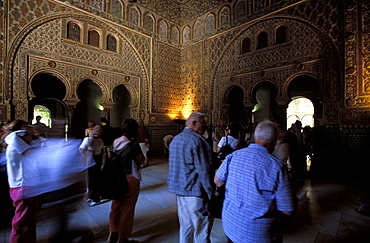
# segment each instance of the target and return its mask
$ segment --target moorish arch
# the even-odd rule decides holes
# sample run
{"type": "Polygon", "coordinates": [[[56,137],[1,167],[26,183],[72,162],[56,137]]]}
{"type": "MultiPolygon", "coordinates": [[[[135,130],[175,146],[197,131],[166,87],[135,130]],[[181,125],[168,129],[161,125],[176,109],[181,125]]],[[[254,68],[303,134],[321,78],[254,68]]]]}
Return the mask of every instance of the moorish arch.
{"type": "MultiPolygon", "coordinates": [[[[269,17],[245,24],[245,27],[241,28],[229,34],[234,37],[227,40],[225,45],[220,46],[218,49],[212,51],[210,58],[215,60],[209,70],[214,70],[210,75],[211,98],[208,107],[212,110],[212,114],[222,114],[221,109],[222,105],[217,97],[220,97],[220,90],[224,90],[231,82],[231,80],[243,86],[246,90],[245,104],[248,109],[254,104],[251,97],[251,90],[261,79],[272,80],[276,84],[277,94],[276,99],[278,103],[280,113],[286,112],[285,111],[289,98],[284,90],[287,78],[293,75],[309,72],[315,75],[326,84],[326,90],[327,94],[322,93],[322,102],[331,103],[331,107],[340,108],[340,102],[343,86],[333,84],[340,81],[341,76],[339,52],[329,36],[317,27],[303,20],[293,17],[269,17]],[[268,39],[268,47],[263,49],[257,50],[257,44],[255,40],[251,42],[251,52],[246,54],[241,54],[240,43],[245,36],[256,36],[261,30],[265,30],[269,33],[274,33],[274,26],[283,25],[287,27],[288,38],[288,42],[278,44],[274,43],[273,37],[268,39]]],[[[214,46],[212,42],[217,43],[224,41],[222,36],[211,39],[209,46],[214,46]]],[[[334,120],[325,122],[334,122],[334,120]]]]}
{"type": "MultiPolygon", "coordinates": [[[[148,94],[148,87],[150,62],[148,57],[142,57],[139,50],[140,46],[134,45],[124,32],[112,25],[98,19],[78,13],[59,13],[43,16],[25,26],[14,38],[10,45],[9,51],[5,63],[5,72],[8,82],[5,83],[4,95],[4,99],[9,102],[12,98],[12,102],[15,107],[15,117],[26,119],[22,115],[28,108],[27,97],[13,97],[13,94],[27,93],[27,89],[18,87],[28,87],[28,74],[20,71],[29,64],[31,73],[40,72],[41,69],[49,68],[50,63],[54,63],[50,68],[55,69],[54,73],[64,73],[66,77],[71,83],[71,88],[68,87],[67,95],[65,98],[66,101],[75,105],[77,101],[70,90],[76,88],[76,81],[81,78],[73,70],[69,70],[67,63],[54,58],[50,58],[40,57],[36,55],[32,57],[36,60],[32,63],[27,63],[27,56],[29,55],[28,48],[34,47],[38,43],[34,43],[31,36],[38,36],[40,29],[44,28],[53,21],[52,25],[60,27],[62,23],[58,21],[70,18],[77,19],[83,21],[89,21],[113,33],[117,36],[124,42],[127,49],[125,53],[130,56],[130,64],[135,67],[135,73],[130,72],[141,79],[141,83],[135,86],[135,89],[145,91],[139,93],[148,94]],[[21,75],[25,75],[24,79],[21,75]]],[[[148,105],[148,99],[147,95],[142,95],[141,103],[137,105],[147,107],[148,105]]],[[[107,74],[102,79],[105,81],[109,79],[110,74],[99,72],[100,75],[107,74]]],[[[142,41],[143,46],[148,46],[143,42],[152,41],[143,36],[142,41]]],[[[87,66],[82,67],[91,73],[91,67],[87,66]]],[[[64,50],[52,49],[53,52],[61,52],[64,50]]],[[[122,73],[124,79],[128,75],[122,73]]],[[[62,44],[56,43],[59,48],[62,44]]],[[[75,65],[72,60],[69,64],[75,65]]],[[[49,41],[45,37],[43,41],[49,41]]],[[[48,45],[48,50],[50,51],[50,45],[48,45]]],[[[114,87],[109,87],[110,91],[114,87]]],[[[58,37],[61,35],[53,35],[58,37]]],[[[67,55],[67,58],[72,57],[67,55]]]]}
{"type": "Polygon", "coordinates": [[[222,105],[223,103],[223,117],[226,118],[226,122],[230,123],[231,122],[238,122],[247,123],[247,113],[244,106],[243,102],[245,97],[243,87],[233,84],[228,87],[224,92],[222,96],[223,98],[222,105]]]}
{"type": "MultiPolygon", "coordinates": [[[[285,89],[286,94],[289,99],[289,104],[297,99],[302,98],[306,98],[312,103],[314,112],[312,118],[317,120],[322,121],[323,117],[323,113],[322,90],[322,83],[320,79],[314,75],[310,73],[304,73],[302,74],[295,75],[288,79],[285,89]]],[[[302,120],[303,114],[298,115],[295,116],[302,120]]],[[[307,125],[313,126],[315,122],[311,121],[313,122],[307,123],[307,125]]],[[[304,101],[302,102],[309,103],[308,101],[304,101]]],[[[294,114],[290,114],[291,117],[294,114]]],[[[291,125],[288,122],[287,125],[291,125]]]]}
{"type": "Polygon", "coordinates": [[[276,115],[277,108],[277,104],[276,100],[277,94],[277,88],[275,84],[269,80],[264,80],[255,84],[251,89],[251,101],[255,104],[252,111],[252,122],[261,122],[265,120],[269,120],[272,119],[276,120],[277,114],[276,115]]]}
{"type": "MultiPolygon", "coordinates": [[[[32,95],[28,103],[28,120],[30,121],[34,120],[35,116],[34,112],[36,107],[43,107],[49,111],[48,117],[44,117],[49,121],[47,125],[54,129],[59,126],[61,132],[58,136],[64,137],[64,131],[66,131],[66,125],[69,124],[69,112],[66,103],[63,101],[67,94],[68,87],[65,87],[66,83],[61,80],[59,75],[55,75],[51,72],[40,72],[34,75],[30,81],[29,90],[32,95]]],[[[53,136],[57,134],[50,134],[48,135],[53,136]]]]}
{"type": "MultiPolygon", "coordinates": [[[[70,97],[73,92],[70,81],[64,74],[57,70],[50,68],[44,68],[46,69],[42,69],[38,70],[30,75],[28,87],[28,97],[31,99],[36,98],[34,90],[32,87],[32,82],[34,79],[36,77],[40,75],[48,75],[52,76],[56,78],[64,84],[66,90],[65,95],[62,99],[63,100],[64,100],[68,97],[70,97]]],[[[52,63],[49,65],[53,65],[52,63]]]]}

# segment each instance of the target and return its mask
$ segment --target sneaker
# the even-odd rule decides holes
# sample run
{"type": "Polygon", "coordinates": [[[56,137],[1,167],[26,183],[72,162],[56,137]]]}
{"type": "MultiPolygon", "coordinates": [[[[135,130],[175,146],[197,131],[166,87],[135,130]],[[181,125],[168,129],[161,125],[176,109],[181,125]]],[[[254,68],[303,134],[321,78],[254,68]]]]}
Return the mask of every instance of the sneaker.
{"type": "Polygon", "coordinates": [[[100,202],[92,202],[88,205],[91,207],[98,205],[100,202]]]}

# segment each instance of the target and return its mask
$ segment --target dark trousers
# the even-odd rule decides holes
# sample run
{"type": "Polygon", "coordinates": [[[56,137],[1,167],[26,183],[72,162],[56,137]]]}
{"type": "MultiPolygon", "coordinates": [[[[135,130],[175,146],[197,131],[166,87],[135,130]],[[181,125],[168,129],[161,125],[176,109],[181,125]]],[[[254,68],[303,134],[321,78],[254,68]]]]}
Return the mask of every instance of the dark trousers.
{"type": "Polygon", "coordinates": [[[89,181],[90,200],[91,199],[95,202],[100,202],[100,187],[101,173],[102,159],[101,155],[94,155],[93,157],[96,163],[96,164],[88,169],[89,181]]]}

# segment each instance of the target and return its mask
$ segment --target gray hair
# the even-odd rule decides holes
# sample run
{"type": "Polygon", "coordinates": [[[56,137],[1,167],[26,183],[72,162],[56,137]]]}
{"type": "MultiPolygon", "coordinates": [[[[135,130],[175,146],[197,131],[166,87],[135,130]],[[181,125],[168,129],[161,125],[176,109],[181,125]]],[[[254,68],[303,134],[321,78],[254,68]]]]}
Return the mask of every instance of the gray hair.
{"type": "Polygon", "coordinates": [[[254,136],[256,141],[259,140],[261,140],[269,143],[272,142],[276,141],[276,140],[278,136],[278,129],[275,123],[271,121],[265,121],[258,124],[255,130],[255,132],[254,136]]]}
{"type": "Polygon", "coordinates": [[[194,120],[196,121],[199,121],[199,117],[204,117],[204,114],[203,114],[199,112],[193,112],[188,118],[186,121],[186,126],[190,127],[190,125],[191,127],[194,120]]]}

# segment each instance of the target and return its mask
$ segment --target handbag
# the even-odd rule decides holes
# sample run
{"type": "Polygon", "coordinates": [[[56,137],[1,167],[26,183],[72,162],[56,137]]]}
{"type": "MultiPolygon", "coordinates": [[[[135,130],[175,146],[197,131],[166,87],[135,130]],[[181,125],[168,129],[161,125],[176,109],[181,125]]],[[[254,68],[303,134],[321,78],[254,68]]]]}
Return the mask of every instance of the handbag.
{"type": "MultiPolygon", "coordinates": [[[[220,187],[216,186],[214,192],[213,192],[209,201],[207,205],[207,210],[210,215],[215,218],[222,218],[222,212],[224,200],[225,199],[226,183],[224,185],[220,187]]],[[[228,175],[228,171],[229,161],[224,162],[222,163],[227,163],[226,166],[226,170],[228,175]]]]}
{"type": "MultiPolygon", "coordinates": [[[[104,165],[101,171],[102,178],[101,183],[101,197],[105,199],[111,199],[116,200],[123,199],[127,191],[127,186],[128,184],[125,171],[121,166],[120,160],[121,156],[126,149],[132,144],[130,142],[122,148],[118,154],[116,152],[116,148],[111,149],[107,151],[104,165]]],[[[128,140],[124,140],[116,146],[119,147],[119,145],[128,140]]]]}
{"type": "Polygon", "coordinates": [[[228,144],[228,138],[226,135],[226,144],[222,147],[218,153],[218,157],[220,160],[224,160],[227,155],[231,154],[234,150],[231,146],[232,145],[228,144]]]}
{"type": "Polygon", "coordinates": [[[215,218],[222,218],[222,212],[223,204],[225,197],[225,185],[224,185],[220,187],[217,187],[216,185],[215,191],[212,193],[211,198],[207,205],[207,210],[210,215],[215,218]]]}

